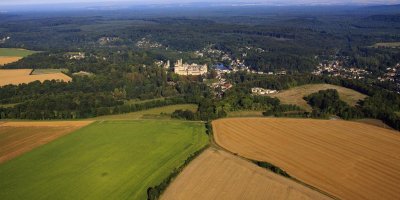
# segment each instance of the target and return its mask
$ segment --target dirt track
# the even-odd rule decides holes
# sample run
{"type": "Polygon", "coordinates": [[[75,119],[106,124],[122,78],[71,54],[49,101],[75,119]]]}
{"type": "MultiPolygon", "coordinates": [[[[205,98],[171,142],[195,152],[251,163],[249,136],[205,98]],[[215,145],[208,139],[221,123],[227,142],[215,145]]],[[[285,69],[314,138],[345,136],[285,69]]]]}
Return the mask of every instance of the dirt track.
{"type": "Polygon", "coordinates": [[[282,177],[255,165],[247,161],[220,150],[208,149],[186,167],[180,175],[174,180],[161,197],[162,200],[201,200],[205,199],[210,200],[216,199],[221,200],[239,200],[244,199],[248,200],[267,199],[275,200],[284,199],[330,199],[319,193],[286,178],[282,177]]]}
{"type": "Polygon", "coordinates": [[[342,199],[400,199],[400,133],[395,131],[355,122],[299,119],[255,118],[236,118],[217,120],[212,123],[216,142],[222,147],[247,158],[269,162],[284,169],[293,177],[342,199]]]}
{"type": "Polygon", "coordinates": [[[62,122],[8,122],[0,123],[0,164],[6,161],[16,157],[37,147],[47,143],[91,123],[91,121],[66,121],[62,122]]]}

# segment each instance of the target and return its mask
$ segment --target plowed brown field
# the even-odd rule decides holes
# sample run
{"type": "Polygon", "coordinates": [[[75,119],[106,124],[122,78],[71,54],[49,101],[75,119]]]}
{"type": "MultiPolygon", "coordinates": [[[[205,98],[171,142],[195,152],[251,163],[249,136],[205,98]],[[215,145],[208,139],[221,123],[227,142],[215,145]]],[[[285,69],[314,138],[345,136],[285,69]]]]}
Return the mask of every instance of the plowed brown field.
{"type": "Polygon", "coordinates": [[[21,59],[22,59],[22,57],[10,56],[0,56],[0,66],[3,65],[15,62],[21,59]]]}
{"type": "Polygon", "coordinates": [[[282,177],[255,165],[247,161],[222,151],[213,149],[208,149],[186,167],[180,175],[174,180],[161,197],[162,200],[201,200],[205,199],[210,200],[216,199],[221,200],[239,200],[244,199],[248,200],[269,199],[273,200],[286,199],[329,199],[329,198],[313,190],[286,178],[282,177]]]}
{"type": "Polygon", "coordinates": [[[13,70],[15,69],[11,70],[0,70],[0,86],[2,86],[10,84],[16,85],[24,83],[28,83],[36,81],[44,82],[46,80],[57,80],[61,81],[68,82],[72,81],[72,78],[62,73],[45,74],[35,75],[30,75],[30,74],[32,70],[30,69],[19,69],[13,70]]]}
{"type": "Polygon", "coordinates": [[[293,119],[261,118],[233,118],[213,121],[214,136],[217,143],[230,151],[251,159],[269,162],[285,170],[292,176],[323,191],[342,199],[400,199],[400,133],[395,131],[374,126],[355,122],[327,120],[293,119]]]}
{"type": "Polygon", "coordinates": [[[0,163],[4,162],[20,155],[31,150],[36,147],[40,146],[56,139],[73,131],[78,129],[91,123],[91,121],[65,121],[63,122],[0,122],[0,163]]]}

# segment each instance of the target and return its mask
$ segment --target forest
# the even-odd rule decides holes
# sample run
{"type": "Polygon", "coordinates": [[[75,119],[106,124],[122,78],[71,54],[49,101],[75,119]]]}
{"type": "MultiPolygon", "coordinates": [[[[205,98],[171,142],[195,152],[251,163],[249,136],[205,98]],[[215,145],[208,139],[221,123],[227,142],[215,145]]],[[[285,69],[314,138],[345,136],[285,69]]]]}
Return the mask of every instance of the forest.
{"type": "Polygon", "coordinates": [[[194,103],[199,105],[198,112],[179,110],[173,113],[173,117],[191,120],[208,120],[225,117],[228,112],[240,110],[261,110],[266,115],[287,116],[287,114],[304,117],[325,117],[332,114],[347,119],[365,117],[378,118],[395,128],[400,129],[399,115],[400,103],[398,80],[381,82],[376,79],[400,62],[400,48],[374,48],[375,43],[400,41],[399,5],[384,7],[336,7],[332,10],[323,6],[299,10],[295,8],[281,8],[276,10],[265,7],[249,7],[241,10],[222,7],[205,10],[201,8],[191,8],[178,14],[171,10],[160,12],[156,8],[145,10],[139,14],[128,11],[121,13],[103,12],[43,13],[39,16],[34,13],[0,13],[0,39],[10,37],[10,39],[0,42],[0,47],[24,48],[40,52],[13,63],[1,67],[7,69],[28,68],[32,69],[63,68],[74,80],[69,83],[50,81],[0,87],[0,104],[14,106],[0,106],[0,118],[37,119],[75,119],[130,112],[159,106],[183,103],[194,103]],[[314,109],[313,113],[307,113],[293,105],[282,105],[277,98],[253,96],[249,93],[252,86],[280,90],[311,83],[327,83],[348,87],[369,96],[353,108],[338,100],[335,91],[323,91],[305,98],[314,109]],[[209,80],[214,78],[212,66],[218,63],[230,64],[238,60],[255,72],[274,72],[285,71],[287,75],[268,75],[239,71],[225,76],[234,87],[217,98],[207,84],[209,80]],[[354,67],[367,70],[372,73],[364,79],[359,80],[328,76],[317,76],[310,74],[321,61],[339,59],[345,67],[354,67]],[[181,58],[190,63],[208,64],[211,74],[205,77],[179,76],[173,73],[173,63],[181,58]],[[85,58],[72,60],[68,55],[72,52],[84,52],[85,58]],[[145,103],[130,105],[125,102],[132,100],[152,100],[145,103]],[[171,60],[171,66],[161,67],[155,62],[171,60]],[[79,76],[74,74],[83,71],[93,76],[79,76]],[[193,10],[204,13],[198,17],[193,10]]]}

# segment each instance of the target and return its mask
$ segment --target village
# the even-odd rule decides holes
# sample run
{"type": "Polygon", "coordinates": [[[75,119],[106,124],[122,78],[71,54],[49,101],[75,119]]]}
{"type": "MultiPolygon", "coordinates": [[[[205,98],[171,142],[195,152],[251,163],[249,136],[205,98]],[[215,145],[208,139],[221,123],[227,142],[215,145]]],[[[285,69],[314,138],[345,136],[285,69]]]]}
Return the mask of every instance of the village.
{"type": "Polygon", "coordinates": [[[339,77],[349,79],[365,79],[367,75],[368,76],[372,73],[368,71],[367,70],[354,67],[349,67],[351,68],[344,67],[341,61],[337,60],[333,61],[327,61],[320,63],[312,73],[312,74],[320,76],[322,75],[326,75],[334,77],[339,77]]]}
{"type": "Polygon", "coordinates": [[[378,80],[382,82],[387,81],[393,82],[400,83],[400,63],[397,63],[396,66],[389,68],[386,69],[386,74],[385,72],[382,76],[378,77],[378,80]]]}

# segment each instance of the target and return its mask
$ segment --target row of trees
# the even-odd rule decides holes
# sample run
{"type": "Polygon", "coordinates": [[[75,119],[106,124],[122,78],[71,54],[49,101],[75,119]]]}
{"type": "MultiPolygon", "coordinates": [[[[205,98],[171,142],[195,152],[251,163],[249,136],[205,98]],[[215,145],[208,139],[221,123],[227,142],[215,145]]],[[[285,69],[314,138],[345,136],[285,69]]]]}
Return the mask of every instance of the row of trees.
{"type": "Polygon", "coordinates": [[[352,107],[350,106],[339,98],[339,93],[334,89],[329,89],[327,90],[322,90],[318,92],[305,97],[304,98],[312,107],[314,109],[311,115],[313,117],[325,118],[331,115],[336,115],[346,120],[350,119],[359,118],[365,117],[362,111],[359,107],[352,107]]]}
{"type": "MultiPolygon", "coordinates": [[[[352,89],[368,96],[355,107],[351,107],[338,99],[337,93],[332,91],[325,91],[320,94],[315,94],[309,97],[310,102],[316,109],[312,113],[308,113],[289,105],[284,107],[292,108],[294,109],[281,112],[272,106],[266,110],[265,115],[285,116],[308,117],[327,117],[328,113],[333,113],[345,119],[366,117],[379,119],[396,129],[400,131],[400,116],[397,114],[400,110],[400,95],[387,88],[387,85],[375,84],[371,82],[365,81],[345,79],[332,77],[316,76],[304,74],[300,75],[269,76],[245,73],[235,73],[229,75],[228,79],[236,84],[236,88],[240,88],[241,93],[236,90],[232,90],[233,94],[228,94],[228,96],[238,96],[243,95],[243,92],[248,91],[253,87],[261,87],[280,90],[307,84],[324,83],[337,85],[352,89]]],[[[249,91],[246,95],[250,95],[249,91]]]]}

